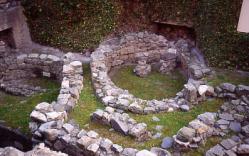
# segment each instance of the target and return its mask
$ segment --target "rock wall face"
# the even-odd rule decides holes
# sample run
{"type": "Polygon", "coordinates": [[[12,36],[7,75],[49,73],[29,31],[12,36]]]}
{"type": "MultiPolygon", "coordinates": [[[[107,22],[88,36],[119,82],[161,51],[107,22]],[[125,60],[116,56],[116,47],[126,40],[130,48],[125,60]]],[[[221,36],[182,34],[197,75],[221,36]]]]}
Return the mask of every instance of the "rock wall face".
{"type": "Polygon", "coordinates": [[[0,31],[7,30],[5,29],[10,29],[12,33],[13,36],[12,37],[14,40],[14,47],[20,49],[30,47],[32,43],[28,27],[26,21],[26,19],[23,13],[23,9],[21,5],[20,6],[20,1],[12,0],[11,1],[7,0],[1,0],[0,3],[0,31]]]}

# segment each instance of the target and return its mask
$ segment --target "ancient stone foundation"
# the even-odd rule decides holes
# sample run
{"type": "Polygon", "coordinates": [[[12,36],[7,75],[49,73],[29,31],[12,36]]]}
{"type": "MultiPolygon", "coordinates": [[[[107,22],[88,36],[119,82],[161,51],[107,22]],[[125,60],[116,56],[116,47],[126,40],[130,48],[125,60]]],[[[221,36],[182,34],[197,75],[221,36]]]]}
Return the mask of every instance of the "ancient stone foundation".
{"type": "Polygon", "coordinates": [[[145,114],[163,112],[170,112],[181,108],[184,111],[189,110],[192,104],[195,104],[204,99],[205,93],[209,91],[204,89],[202,93],[198,92],[199,87],[203,87],[202,85],[206,86],[210,92],[214,92],[212,88],[205,85],[205,82],[200,82],[197,80],[211,73],[211,71],[199,57],[197,54],[192,52],[194,48],[190,42],[181,39],[175,42],[169,42],[162,36],[145,32],[141,32],[139,33],[130,33],[120,38],[115,38],[104,42],[91,54],[92,61],[91,63],[92,79],[97,96],[101,99],[104,105],[114,107],[119,109],[128,110],[134,113],[145,114]],[[184,89],[173,98],[160,100],[144,100],[135,97],[126,90],[124,90],[116,86],[111,80],[108,73],[113,67],[130,64],[135,64],[138,63],[137,67],[134,70],[137,75],[144,76],[151,70],[148,64],[159,66],[158,70],[163,73],[167,73],[174,69],[178,65],[187,73],[189,80],[184,89]]]}

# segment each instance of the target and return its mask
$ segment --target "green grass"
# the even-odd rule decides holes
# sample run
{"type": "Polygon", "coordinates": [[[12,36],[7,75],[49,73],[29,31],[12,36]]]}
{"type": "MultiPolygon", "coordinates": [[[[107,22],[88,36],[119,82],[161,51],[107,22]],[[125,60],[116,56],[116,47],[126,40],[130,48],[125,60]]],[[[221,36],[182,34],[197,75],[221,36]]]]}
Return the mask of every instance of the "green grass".
{"type": "Polygon", "coordinates": [[[160,73],[156,71],[152,71],[147,77],[143,78],[141,78],[137,76],[133,73],[133,66],[125,66],[115,71],[111,76],[113,81],[118,87],[129,90],[129,92],[137,97],[144,99],[150,100],[151,99],[161,99],[165,98],[174,97],[178,91],[179,92],[182,89],[185,82],[185,80],[178,70],[173,71],[171,75],[164,74],[160,74],[160,73]]]}
{"type": "MultiPolygon", "coordinates": [[[[84,66],[84,88],[81,94],[79,103],[71,113],[69,118],[75,119],[77,123],[79,123],[81,127],[87,130],[94,130],[99,133],[101,137],[105,137],[111,139],[115,143],[119,144],[125,147],[132,147],[140,149],[146,148],[147,149],[154,146],[160,146],[162,138],[160,139],[153,139],[149,141],[141,143],[142,142],[136,142],[135,139],[128,136],[121,135],[121,134],[113,131],[111,132],[109,131],[111,127],[91,122],[89,117],[92,112],[99,108],[103,108],[103,105],[99,101],[94,94],[94,90],[92,87],[90,71],[88,64],[87,66],[84,66]]],[[[138,97],[145,98],[143,99],[160,98],[174,96],[176,92],[182,89],[184,81],[179,72],[174,72],[173,76],[163,75],[156,72],[152,72],[148,77],[144,78],[140,78],[134,75],[132,71],[132,67],[124,67],[113,73],[112,74],[112,80],[120,87],[127,89],[138,97]]],[[[189,122],[194,119],[200,114],[206,112],[216,112],[220,107],[224,101],[220,99],[214,99],[216,100],[207,101],[195,107],[188,112],[177,112],[154,114],[161,120],[158,122],[153,122],[152,119],[153,115],[139,115],[131,114],[129,115],[139,122],[144,122],[148,125],[148,129],[153,132],[155,132],[154,126],[159,125],[165,126],[162,131],[163,137],[170,136],[176,134],[178,130],[184,126],[188,125],[189,122]]],[[[210,84],[216,84],[227,81],[232,82],[237,84],[242,83],[248,83],[247,78],[243,76],[232,74],[229,72],[217,72],[218,76],[211,78],[207,79],[210,84]]],[[[186,156],[191,156],[202,155],[206,150],[219,142],[219,138],[210,138],[207,142],[202,148],[188,152],[186,156]]]]}
{"type": "Polygon", "coordinates": [[[40,79],[38,80],[34,80],[34,83],[37,83],[44,88],[47,88],[47,91],[44,93],[36,94],[30,97],[23,97],[15,96],[7,94],[0,92],[0,120],[1,120],[5,121],[8,126],[15,128],[19,128],[22,132],[27,133],[29,133],[28,122],[29,124],[30,119],[29,115],[36,105],[41,102],[48,101],[46,102],[51,102],[57,98],[59,85],[53,81],[46,79],[40,79]]]}
{"type": "Polygon", "coordinates": [[[90,70],[89,65],[85,65],[84,67],[83,65],[84,79],[84,87],[82,91],[81,92],[79,102],[78,104],[73,110],[70,114],[70,118],[74,119],[76,121],[83,127],[88,126],[86,125],[90,123],[90,114],[94,112],[97,108],[103,108],[103,105],[100,103],[95,95],[95,92],[92,86],[91,78],[91,74],[90,70]]]}
{"type": "MultiPolygon", "coordinates": [[[[195,107],[188,112],[175,112],[165,113],[144,115],[140,115],[130,114],[130,116],[134,118],[136,121],[140,122],[144,122],[148,125],[148,129],[153,132],[156,125],[160,125],[164,126],[164,127],[162,131],[164,137],[169,136],[176,134],[178,130],[184,126],[188,125],[190,121],[195,119],[198,115],[203,113],[206,112],[216,112],[223,103],[223,101],[219,99],[215,99],[217,100],[208,101],[204,102],[201,104],[195,107]],[[157,116],[160,120],[161,121],[157,122],[152,121],[152,116],[157,116]]],[[[143,148],[156,146],[160,145],[162,139],[154,139],[143,144],[145,145],[141,146],[143,148]]]]}
{"type": "MultiPolygon", "coordinates": [[[[126,147],[133,147],[141,149],[145,148],[149,149],[150,147],[157,146],[161,145],[161,139],[156,139],[148,141],[143,143],[134,141],[136,140],[128,136],[124,136],[119,133],[113,131],[111,132],[109,131],[110,127],[109,126],[105,126],[91,122],[89,116],[93,112],[98,108],[103,108],[103,106],[98,100],[94,94],[94,91],[92,87],[90,71],[89,66],[84,66],[84,89],[83,89],[80,97],[80,101],[73,111],[71,112],[70,117],[80,124],[81,127],[90,130],[94,130],[99,133],[101,137],[109,138],[115,142],[126,147]]],[[[213,112],[217,111],[220,106],[223,102],[222,100],[215,100],[211,101],[208,101],[194,108],[189,112],[178,112],[155,114],[160,120],[160,122],[152,122],[152,115],[139,115],[129,114],[139,122],[144,122],[147,124],[150,131],[154,131],[154,127],[157,125],[164,125],[163,136],[171,136],[177,132],[183,126],[188,124],[188,122],[196,118],[196,116],[207,111],[213,112]]],[[[152,72],[149,77],[145,78],[138,78],[132,74],[132,67],[124,67],[117,72],[122,74],[115,74],[113,78],[116,76],[125,76],[125,78],[120,79],[120,83],[124,83],[136,81],[136,83],[132,86],[136,89],[132,89],[137,91],[138,95],[146,96],[147,95],[154,94],[154,91],[150,92],[144,92],[145,89],[141,89],[135,85],[142,86],[146,83],[154,83],[151,87],[156,88],[154,85],[161,84],[157,87],[161,87],[162,83],[172,82],[179,88],[174,90],[172,85],[165,85],[173,88],[171,89],[175,92],[179,91],[183,85],[183,78],[180,85],[176,85],[177,83],[168,76],[160,74],[156,72],[152,72]],[[166,79],[162,77],[168,77],[166,79]],[[156,83],[152,81],[158,82],[156,83]],[[126,81],[123,80],[126,79],[126,81]]],[[[167,91],[164,95],[161,92],[160,94],[156,93],[155,95],[160,98],[161,98],[167,95],[167,91]],[[162,95],[161,97],[157,95],[162,95]]],[[[176,72],[178,75],[178,79],[180,79],[180,74],[176,72]]],[[[117,84],[118,78],[116,82],[117,84]]]]}
{"type": "Polygon", "coordinates": [[[248,74],[247,76],[237,72],[233,71],[217,69],[215,69],[216,71],[216,73],[214,77],[207,78],[204,80],[207,80],[210,85],[215,86],[219,85],[219,84],[227,82],[230,83],[237,85],[240,84],[249,85],[249,78],[248,74]]]}

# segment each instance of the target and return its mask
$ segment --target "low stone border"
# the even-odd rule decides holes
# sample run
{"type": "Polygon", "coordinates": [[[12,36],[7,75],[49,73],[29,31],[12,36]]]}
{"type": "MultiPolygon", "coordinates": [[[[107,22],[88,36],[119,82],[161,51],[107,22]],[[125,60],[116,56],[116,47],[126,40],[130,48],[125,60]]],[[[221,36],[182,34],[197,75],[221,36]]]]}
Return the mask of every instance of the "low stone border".
{"type": "Polygon", "coordinates": [[[42,143],[34,147],[31,151],[25,152],[19,151],[18,149],[11,147],[0,148],[0,155],[5,156],[67,156],[69,155],[60,152],[56,152],[49,149],[50,148],[45,147],[44,143],[42,143]]]}
{"type": "Polygon", "coordinates": [[[145,150],[138,151],[137,149],[131,148],[123,148],[122,146],[115,144],[109,139],[100,137],[99,134],[94,131],[85,131],[84,129],[80,129],[79,126],[72,121],[67,121],[67,115],[74,106],[79,98],[80,93],[83,87],[82,64],[78,61],[71,61],[67,58],[64,59],[63,74],[63,80],[61,84],[61,90],[56,102],[49,103],[43,102],[37,105],[30,115],[32,122],[30,122],[30,128],[33,135],[32,141],[37,142],[44,142],[50,147],[54,149],[74,156],[81,155],[93,156],[98,155],[142,156],[146,155],[151,156],[155,156],[160,153],[165,153],[166,156],[170,156],[169,152],[160,148],[153,147],[151,151],[145,150]]]}
{"type": "MultiPolygon", "coordinates": [[[[140,60],[145,60],[149,63],[163,62],[171,62],[173,60],[181,64],[182,68],[186,70],[190,79],[199,79],[210,73],[211,71],[205,64],[203,60],[198,57],[199,56],[195,49],[186,40],[180,40],[175,43],[167,41],[163,36],[152,34],[145,32],[138,33],[130,33],[120,38],[116,38],[103,42],[91,55],[92,60],[91,64],[92,78],[93,84],[97,95],[106,106],[110,106],[119,109],[128,110],[134,113],[145,114],[162,112],[167,111],[173,111],[182,106],[182,101],[186,101],[180,92],[175,98],[159,100],[144,100],[135,97],[126,90],[124,90],[118,87],[113,83],[108,75],[108,73],[112,67],[129,64],[133,64],[140,60]]],[[[188,85],[187,88],[190,88],[190,92],[196,92],[197,89],[193,89],[192,85],[188,85]]],[[[199,101],[189,101],[189,103],[196,103],[199,101]]]]}
{"type": "Polygon", "coordinates": [[[138,123],[133,119],[126,113],[125,113],[121,110],[117,110],[111,107],[106,107],[105,110],[98,109],[98,110],[94,112],[91,116],[91,120],[99,123],[102,124],[111,126],[114,130],[121,133],[125,135],[129,135],[135,137],[137,141],[145,141],[150,139],[151,138],[151,134],[147,129],[147,125],[144,123],[138,123]]]}
{"type": "Polygon", "coordinates": [[[165,148],[169,148],[174,144],[173,148],[177,151],[185,150],[191,148],[195,149],[199,147],[199,145],[205,143],[208,137],[215,136],[220,136],[222,137],[230,133],[231,131],[238,134],[229,139],[224,140],[219,144],[210,149],[206,154],[208,156],[218,155],[220,156],[232,154],[237,155],[234,153],[241,154],[249,154],[249,149],[248,151],[249,143],[249,125],[247,120],[249,116],[249,106],[249,86],[240,85],[236,86],[232,84],[228,83],[223,83],[215,89],[218,96],[228,98],[229,102],[225,102],[217,113],[213,113],[207,112],[198,116],[195,120],[191,121],[188,126],[183,128],[179,130],[177,134],[173,136],[173,144],[170,143],[171,138],[166,138],[163,140],[162,147],[165,148]]]}

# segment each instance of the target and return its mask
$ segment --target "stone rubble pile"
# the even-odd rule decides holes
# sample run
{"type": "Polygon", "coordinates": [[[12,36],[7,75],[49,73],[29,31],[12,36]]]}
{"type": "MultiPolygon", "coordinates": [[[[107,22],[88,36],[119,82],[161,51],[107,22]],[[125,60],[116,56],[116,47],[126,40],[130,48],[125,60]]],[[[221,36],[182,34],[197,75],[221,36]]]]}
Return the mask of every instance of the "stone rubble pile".
{"type": "Polygon", "coordinates": [[[214,113],[206,112],[206,113],[199,115],[198,115],[197,119],[194,120],[189,123],[187,127],[184,127],[179,130],[176,135],[173,136],[174,144],[174,148],[178,150],[181,150],[191,148],[198,148],[200,144],[204,143],[207,138],[212,136],[213,135],[215,130],[214,125],[214,124],[216,120],[216,113],[214,113]]]}
{"type": "Polygon", "coordinates": [[[138,63],[134,69],[134,73],[138,76],[141,77],[145,77],[149,74],[151,73],[151,65],[147,64],[146,65],[146,60],[142,60],[138,61],[138,63]]]}
{"type": "Polygon", "coordinates": [[[144,123],[138,123],[133,119],[126,113],[125,113],[121,110],[117,110],[111,107],[106,107],[105,110],[101,110],[99,109],[92,114],[91,116],[91,120],[99,123],[111,126],[114,130],[121,133],[125,135],[129,135],[135,137],[137,141],[145,141],[150,139],[151,138],[151,134],[147,129],[147,125],[144,123]]]}
{"type": "Polygon", "coordinates": [[[228,99],[221,107],[218,112],[214,113],[208,112],[198,115],[197,119],[194,120],[189,123],[188,126],[181,128],[173,138],[168,137],[164,138],[162,144],[162,148],[168,149],[172,147],[176,151],[183,151],[190,148],[194,149],[199,147],[202,143],[203,145],[207,139],[212,136],[218,136],[223,137],[233,132],[233,136],[229,138],[224,140],[206,152],[206,156],[224,156],[249,155],[249,124],[248,120],[249,116],[249,86],[241,85],[236,86],[232,84],[228,83],[224,83],[215,88],[215,96],[222,97],[228,99]],[[223,96],[228,95],[230,96],[223,96]]]}
{"type": "Polygon", "coordinates": [[[206,152],[206,156],[211,156],[216,155],[223,156],[227,155],[231,156],[242,155],[249,155],[249,124],[248,120],[249,116],[249,86],[241,85],[236,86],[232,84],[228,83],[224,83],[217,87],[216,86],[216,90],[218,97],[223,97],[229,99],[229,101],[225,102],[221,107],[218,113],[218,119],[215,125],[221,131],[218,135],[223,136],[228,135],[232,131],[234,135],[231,137],[222,141],[218,144],[206,152]]]}
{"type": "Polygon", "coordinates": [[[60,152],[56,152],[49,149],[50,148],[45,147],[44,143],[42,143],[34,147],[31,151],[25,152],[19,151],[18,149],[11,147],[0,148],[0,155],[3,156],[67,156],[69,155],[60,152]]]}
{"type": "MultiPolygon", "coordinates": [[[[134,113],[142,114],[146,114],[171,111],[174,111],[178,109],[185,111],[189,110],[191,104],[188,102],[195,103],[199,103],[196,97],[194,102],[192,99],[184,99],[183,93],[179,93],[175,98],[159,100],[144,100],[135,97],[126,90],[124,90],[116,86],[111,80],[108,74],[112,67],[134,63],[140,60],[146,60],[147,63],[160,63],[160,60],[165,60],[163,64],[161,61],[162,66],[167,66],[168,62],[173,62],[175,63],[170,63],[169,70],[163,69],[161,70],[167,72],[176,65],[176,61],[179,60],[187,71],[190,78],[195,78],[189,67],[194,62],[198,62],[198,64],[203,64],[201,70],[202,75],[197,78],[201,78],[212,71],[209,68],[209,72],[204,72],[208,69],[204,62],[200,62],[191,51],[191,47],[188,42],[184,40],[180,40],[175,43],[172,43],[168,41],[162,36],[157,35],[146,32],[142,32],[138,33],[130,33],[120,38],[116,38],[103,42],[91,55],[92,60],[91,64],[92,78],[93,84],[96,91],[96,95],[100,98],[104,105],[124,110],[128,110],[134,113]],[[189,61],[182,61],[185,59],[189,61]]],[[[147,68],[145,62],[140,61],[138,67],[142,66],[143,69],[147,68]]],[[[201,87],[201,95],[206,94],[205,88],[201,87]]],[[[190,95],[197,90],[192,91],[190,87],[190,95]]]]}

